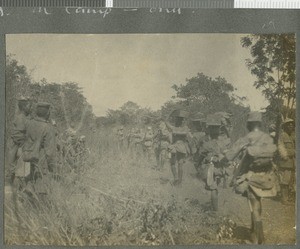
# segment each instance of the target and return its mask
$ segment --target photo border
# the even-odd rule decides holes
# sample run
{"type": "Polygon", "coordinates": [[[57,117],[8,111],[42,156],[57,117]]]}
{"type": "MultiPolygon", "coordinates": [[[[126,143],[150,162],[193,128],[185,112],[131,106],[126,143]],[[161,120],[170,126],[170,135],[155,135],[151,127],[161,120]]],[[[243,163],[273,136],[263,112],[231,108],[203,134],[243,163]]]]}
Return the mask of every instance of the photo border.
{"type": "MultiPolygon", "coordinates": [[[[21,8],[1,8],[0,15],[0,112],[0,162],[2,167],[0,171],[0,183],[1,187],[0,196],[2,203],[0,210],[0,219],[2,223],[2,229],[0,229],[0,248],[67,248],[64,246],[10,246],[4,245],[3,229],[4,225],[4,174],[5,108],[5,63],[6,59],[5,40],[5,34],[34,33],[70,34],[74,33],[87,34],[108,34],[125,33],[131,34],[154,33],[240,33],[248,34],[253,33],[265,34],[276,33],[296,33],[296,87],[299,87],[300,77],[298,72],[300,72],[300,48],[299,44],[300,38],[300,10],[286,10],[238,9],[175,9],[143,8],[135,10],[131,9],[111,8],[94,8],[98,10],[108,11],[107,14],[75,13],[75,8],[69,9],[70,15],[65,8],[21,8]]],[[[159,246],[159,248],[218,248],[222,247],[239,248],[256,248],[256,245],[196,245],[192,246],[159,246]]],[[[298,155],[300,134],[296,132],[296,165],[299,165],[300,160],[298,155]]],[[[298,228],[300,219],[298,215],[299,207],[299,192],[296,192],[297,198],[296,200],[297,206],[296,220],[298,228]]],[[[296,131],[299,130],[299,108],[296,109],[296,131]]],[[[114,248],[138,248],[141,246],[114,246],[114,248]]],[[[297,105],[299,105],[300,95],[300,91],[296,91],[297,97],[297,105]]],[[[274,248],[274,245],[264,245],[259,248],[274,248]]],[[[300,232],[297,228],[296,235],[296,241],[300,236],[300,232]]],[[[287,248],[287,246],[279,245],[275,248],[287,248]]],[[[297,180],[300,177],[299,169],[297,169],[297,180]]],[[[297,181],[297,189],[300,190],[300,183],[297,181]]],[[[288,245],[288,248],[297,248],[297,245],[293,246],[288,245]]],[[[83,248],[81,247],[71,247],[74,248],[83,248]]]]}

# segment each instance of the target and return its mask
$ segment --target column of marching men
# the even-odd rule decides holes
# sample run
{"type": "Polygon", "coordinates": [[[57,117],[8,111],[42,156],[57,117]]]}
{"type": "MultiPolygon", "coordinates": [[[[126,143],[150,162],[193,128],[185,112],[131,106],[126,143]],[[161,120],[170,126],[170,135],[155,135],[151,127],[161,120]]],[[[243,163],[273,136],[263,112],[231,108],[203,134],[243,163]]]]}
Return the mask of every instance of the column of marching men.
{"type": "MultiPolygon", "coordinates": [[[[185,166],[188,159],[192,160],[199,177],[205,184],[205,189],[211,193],[211,211],[218,211],[218,201],[219,189],[222,185],[225,189],[228,184],[234,188],[235,192],[246,197],[249,203],[251,220],[251,234],[253,243],[262,244],[264,240],[262,217],[262,205],[261,198],[274,197],[279,193],[283,204],[287,204],[294,200],[295,190],[295,135],[294,120],[290,119],[283,120],[282,129],[279,135],[278,147],[274,142],[274,127],[270,127],[270,134],[262,132],[262,114],[258,112],[250,112],[247,121],[248,134],[233,143],[230,138],[232,130],[231,115],[226,112],[217,112],[206,116],[199,112],[191,117],[188,112],[178,109],[171,112],[167,119],[159,121],[155,128],[149,126],[144,129],[133,127],[127,132],[123,126],[118,128],[115,134],[119,150],[127,150],[140,156],[144,156],[148,161],[155,157],[157,170],[163,170],[169,164],[172,177],[172,186],[177,187],[182,185],[185,166]]],[[[8,156],[9,173],[11,182],[16,192],[25,192],[41,200],[47,200],[48,183],[54,179],[58,180],[60,176],[61,164],[68,164],[70,169],[78,173],[80,168],[89,153],[85,145],[85,136],[78,136],[75,130],[70,128],[63,133],[59,133],[55,121],[50,120],[51,104],[43,102],[36,103],[33,109],[31,99],[20,98],[17,102],[18,110],[14,120],[9,143],[8,156]]]]}
{"type": "Polygon", "coordinates": [[[264,237],[262,219],[262,198],[279,197],[284,205],[294,204],[296,188],[295,179],[295,123],[293,119],[287,118],[283,120],[277,146],[275,142],[275,125],[271,125],[268,133],[262,131],[263,121],[261,112],[249,112],[246,126],[248,133],[233,143],[230,138],[232,133],[231,114],[224,112],[217,112],[206,116],[199,112],[190,117],[188,112],[179,109],[173,111],[166,120],[161,120],[153,133],[152,127],[148,127],[144,133],[140,128],[133,128],[126,135],[122,126],[117,132],[119,141],[127,139],[128,148],[132,148],[146,152],[145,156],[149,157],[150,148],[152,143],[152,152],[156,159],[156,169],[161,170],[168,164],[173,178],[172,185],[181,186],[183,179],[183,173],[187,158],[192,160],[199,177],[205,184],[205,189],[211,193],[211,211],[219,211],[218,198],[220,185],[225,189],[228,185],[234,188],[235,192],[247,198],[251,215],[251,240],[257,244],[261,244],[265,241],[264,237]]]}

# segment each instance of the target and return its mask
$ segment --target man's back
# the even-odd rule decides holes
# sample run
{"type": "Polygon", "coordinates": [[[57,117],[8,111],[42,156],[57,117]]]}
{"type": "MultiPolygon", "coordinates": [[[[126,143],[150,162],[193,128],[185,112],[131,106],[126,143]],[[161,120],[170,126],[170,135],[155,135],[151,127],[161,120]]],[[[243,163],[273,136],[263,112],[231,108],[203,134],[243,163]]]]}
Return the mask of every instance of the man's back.
{"type": "Polygon", "coordinates": [[[55,135],[55,131],[52,125],[46,121],[40,118],[36,118],[28,122],[26,137],[26,140],[24,146],[24,150],[30,150],[34,147],[38,146],[39,164],[44,167],[48,164],[48,167],[52,167],[55,159],[56,147],[55,135]]]}

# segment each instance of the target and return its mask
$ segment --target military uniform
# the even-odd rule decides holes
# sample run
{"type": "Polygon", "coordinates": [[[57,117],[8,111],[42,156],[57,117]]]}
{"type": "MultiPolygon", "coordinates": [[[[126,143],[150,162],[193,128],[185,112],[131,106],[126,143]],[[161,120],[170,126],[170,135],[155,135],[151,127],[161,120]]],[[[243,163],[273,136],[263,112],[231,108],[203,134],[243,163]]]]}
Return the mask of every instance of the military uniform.
{"type": "MultiPolygon", "coordinates": [[[[282,194],[282,202],[286,202],[288,198],[289,192],[295,192],[295,156],[295,138],[291,132],[290,136],[286,131],[283,130],[280,135],[279,137],[278,148],[280,159],[279,157],[278,166],[279,170],[280,182],[282,194]]],[[[289,123],[293,123],[294,121],[290,119],[286,120],[285,119],[284,125],[288,124],[289,123]]]]}
{"type": "Polygon", "coordinates": [[[156,158],[157,165],[159,170],[163,169],[165,163],[169,158],[169,154],[168,150],[170,143],[171,138],[171,134],[168,130],[166,124],[163,122],[162,121],[159,125],[157,132],[157,133],[154,137],[153,141],[153,145],[156,158]]]}
{"type": "Polygon", "coordinates": [[[129,146],[132,152],[139,154],[141,153],[142,147],[143,135],[140,129],[134,127],[129,137],[129,146]]]}
{"type": "Polygon", "coordinates": [[[11,131],[11,135],[10,144],[8,150],[8,158],[9,172],[11,177],[12,183],[17,179],[17,188],[23,187],[24,183],[25,178],[29,173],[29,165],[23,162],[22,155],[22,147],[25,140],[27,127],[28,123],[31,118],[29,111],[31,104],[29,100],[24,98],[18,99],[19,112],[16,116],[13,122],[13,126],[11,131]],[[23,110],[24,107],[27,106],[28,110],[23,110]]]}
{"type": "Polygon", "coordinates": [[[151,127],[148,127],[143,139],[143,146],[144,152],[149,160],[150,156],[151,158],[151,154],[153,145],[153,139],[154,135],[151,127]]]}
{"type": "Polygon", "coordinates": [[[185,163],[186,158],[191,152],[189,144],[192,138],[189,128],[183,124],[183,119],[187,117],[187,112],[179,110],[174,110],[171,114],[175,119],[175,126],[168,123],[166,123],[167,127],[172,134],[171,140],[171,144],[170,144],[168,149],[171,154],[170,162],[171,166],[171,170],[174,178],[174,185],[181,184],[183,176],[183,166],[185,163]],[[178,123],[176,125],[176,119],[178,123]]]}
{"type": "Polygon", "coordinates": [[[272,155],[276,151],[276,147],[273,142],[273,139],[270,135],[259,130],[248,133],[245,137],[241,138],[235,142],[231,149],[225,153],[226,157],[231,161],[240,152],[245,154],[241,163],[242,172],[240,172],[239,177],[240,179],[244,180],[248,183],[240,188],[242,194],[250,188],[260,197],[272,197],[276,195],[276,188],[275,184],[276,182],[275,175],[273,171],[272,155]],[[265,162],[261,163],[257,161],[245,151],[241,150],[241,149],[249,147],[258,142],[260,146],[265,148],[261,148],[261,151],[267,147],[270,147],[270,155],[265,158],[265,162]],[[256,178],[260,178],[262,181],[260,186],[255,180],[256,178]]]}
{"type": "Polygon", "coordinates": [[[225,162],[221,161],[223,157],[222,152],[227,149],[231,142],[228,137],[220,136],[221,118],[217,115],[213,114],[207,116],[207,126],[208,136],[206,141],[204,141],[203,145],[200,149],[200,154],[201,162],[198,168],[198,172],[201,179],[206,183],[205,188],[210,191],[211,195],[211,205],[213,211],[218,211],[218,186],[222,179],[224,180],[227,175],[226,166],[227,166],[225,162]]]}
{"type": "Polygon", "coordinates": [[[118,144],[119,149],[123,148],[125,139],[124,128],[122,127],[120,128],[119,128],[117,132],[118,144]]]}
{"type": "Polygon", "coordinates": [[[49,182],[52,173],[55,166],[56,152],[56,146],[55,131],[53,126],[48,122],[47,111],[49,112],[50,104],[41,102],[37,104],[37,114],[41,111],[44,115],[39,115],[35,118],[31,120],[28,124],[26,135],[26,139],[23,148],[23,157],[25,161],[29,161],[31,165],[31,182],[33,185],[36,194],[47,194],[47,183],[49,182]]]}
{"type": "Polygon", "coordinates": [[[211,190],[217,189],[220,182],[221,178],[225,178],[228,174],[226,170],[227,165],[223,162],[220,162],[222,158],[222,152],[227,149],[228,149],[231,143],[230,139],[226,137],[219,136],[217,139],[213,139],[209,138],[208,140],[203,143],[201,150],[201,156],[203,159],[200,168],[200,174],[206,181],[206,189],[211,190]]]}
{"type": "Polygon", "coordinates": [[[251,213],[251,234],[253,243],[261,244],[264,242],[264,238],[261,214],[262,206],[261,197],[272,197],[277,195],[276,177],[274,173],[272,160],[277,148],[273,141],[273,138],[268,134],[261,131],[260,128],[262,120],[262,115],[258,112],[251,112],[248,117],[247,126],[249,133],[244,137],[235,142],[231,148],[231,149],[225,152],[226,158],[231,161],[241,153],[243,154],[241,161],[237,170],[234,174],[233,180],[236,192],[247,196],[251,213]]]}
{"type": "Polygon", "coordinates": [[[218,112],[214,114],[214,115],[218,116],[221,120],[220,135],[223,136],[229,137],[231,136],[232,128],[231,120],[230,119],[232,115],[230,113],[224,112],[218,112]]]}
{"type": "Polygon", "coordinates": [[[202,152],[203,144],[208,138],[208,137],[204,131],[204,127],[206,123],[204,116],[202,113],[198,112],[199,113],[196,113],[191,121],[192,121],[192,127],[193,127],[191,143],[190,142],[191,154],[193,155],[193,159],[194,165],[197,171],[198,171],[200,165],[203,159],[202,156],[202,152]]]}

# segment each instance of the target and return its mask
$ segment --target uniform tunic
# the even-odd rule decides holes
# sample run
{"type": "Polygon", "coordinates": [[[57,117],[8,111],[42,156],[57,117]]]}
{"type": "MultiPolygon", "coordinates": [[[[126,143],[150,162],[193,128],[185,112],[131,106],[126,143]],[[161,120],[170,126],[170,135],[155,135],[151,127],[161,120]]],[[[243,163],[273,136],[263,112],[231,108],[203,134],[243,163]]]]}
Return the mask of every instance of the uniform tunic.
{"type": "Polygon", "coordinates": [[[55,131],[52,125],[43,119],[39,118],[36,118],[27,123],[28,124],[26,136],[26,140],[24,144],[23,150],[25,153],[36,149],[38,160],[31,162],[31,177],[33,182],[38,183],[36,187],[36,191],[42,193],[46,191],[46,187],[44,184],[49,173],[53,171],[55,165],[56,153],[56,146],[55,131]]]}
{"type": "Polygon", "coordinates": [[[189,140],[190,142],[192,138],[192,136],[188,128],[189,127],[183,126],[185,127],[181,127],[169,126],[171,127],[172,137],[172,143],[169,147],[169,149],[173,154],[180,153],[186,155],[190,154],[189,140]]]}
{"type": "Polygon", "coordinates": [[[227,174],[226,172],[225,163],[219,161],[222,159],[222,152],[228,148],[231,142],[230,138],[224,136],[219,136],[218,139],[209,139],[203,143],[203,145],[201,149],[201,153],[202,163],[200,167],[200,174],[202,179],[206,181],[206,188],[212,190],[217,189],[217,179],[223,177],[227,174]]]}
{"type": "Polygon", "coordinates": [[[284,185],[290,185],[294,184],[295,172],[295,138],[292,134],[291,136],[286,133],[287,132],[282,132],[279,138],[278,149],[280,157],[280,159],[278,164],[280,171],[280,183],[284,185]]]}
{"type": "Polygon", "coordinates": [[[270,135],[259,130],[257,130],[248,133],[248,134],[234,143],[230,150],[225,153],[226,158],[231,161],[241,152],[244,152],[244,156],[241,162],[241,170],[239,174],[239,183],[243,183],[243,189],[248,190],[246,189],[250,188],[255,192],[257,196],[264,197],[271,197],[276,195],[276,181],[275,176],[273,171],[272,156],[276,150],[276,146],[274,145],[272,137],[270,135]],[[258,153],[260,153],[262,158],[269,159],[263,164],[258,161],[254,158],[249,155],[249,151],[251,151],[251,148],[258,153]]]}
{"type": "Polygon", "coordinates": [[[13,122],[13,127],[11,133],[11,143],[9,147],[8,158],[8,163],[10,166],[10,170],[12,174],[14,174],[16,169],[16,161],[18,157],[18,149],[22,147],[24,143],[25,139],[27,126],[29,119],[24,113],[19,113],[21,114],[18,114],[13,122]]]}

